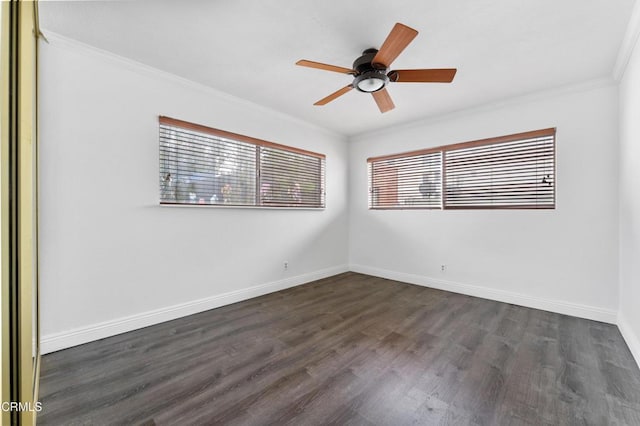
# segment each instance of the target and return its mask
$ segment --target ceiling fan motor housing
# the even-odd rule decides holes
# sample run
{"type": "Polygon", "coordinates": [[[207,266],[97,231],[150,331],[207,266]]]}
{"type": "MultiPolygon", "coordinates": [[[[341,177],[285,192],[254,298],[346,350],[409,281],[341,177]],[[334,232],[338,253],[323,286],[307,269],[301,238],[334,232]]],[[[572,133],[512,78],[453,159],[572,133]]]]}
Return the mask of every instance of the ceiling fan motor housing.
{"type": "Polygon", "coordinates": [[[387,68],[379,63],[377,68],[372,62],[378,51],[379,50],[371,48],[364,51],[362,55],[354,61],[353,68],[356,72],[356,73],[353,83],[353,87],[362,92],[371,93],[382,89],[388,84],[389,79],[386,74],[387,68]]]}

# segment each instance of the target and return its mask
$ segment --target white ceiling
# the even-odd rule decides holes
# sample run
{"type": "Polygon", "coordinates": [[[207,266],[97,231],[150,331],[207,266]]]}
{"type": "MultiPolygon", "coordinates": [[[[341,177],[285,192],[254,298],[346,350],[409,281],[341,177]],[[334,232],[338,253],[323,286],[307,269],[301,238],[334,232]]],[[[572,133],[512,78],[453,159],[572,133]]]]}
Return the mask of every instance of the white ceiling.
{"type": "Polygon", "coordinates": [[[455,111],[533,92],[610,76],[635,0],[341,0],[235,0],[231,1],[157,0],[121,2],[84,1],[76,2],[40,2],[40,21],[45,34],[48,30],[200,83],[346,135],[352,135],[426,117],[455,111]],[[351,76],[296,66],[296,60],[305,59],[347,67],[368,47],[379,48],[396,21],[419,30],[419,35],[393,64],[392,68],[459,68],[453,84],[394,83],[388,89],[396,105],[394,110],[382,115],[370,95],[353,91],[322,107],[313,106],[314,102],[351,82],[351,76]]]}

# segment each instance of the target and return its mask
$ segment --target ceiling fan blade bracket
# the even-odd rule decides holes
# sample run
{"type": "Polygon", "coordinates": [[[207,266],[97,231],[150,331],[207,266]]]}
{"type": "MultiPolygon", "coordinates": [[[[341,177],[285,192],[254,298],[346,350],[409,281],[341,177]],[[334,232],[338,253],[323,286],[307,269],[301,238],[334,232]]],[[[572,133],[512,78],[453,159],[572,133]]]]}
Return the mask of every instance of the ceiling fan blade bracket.
{"type": "Polygon", "coordinates": [[[381,63],[372,63],[371,65],[374,69],[387,72],[385,71],[389,68],[387,66],[381,63]]]}

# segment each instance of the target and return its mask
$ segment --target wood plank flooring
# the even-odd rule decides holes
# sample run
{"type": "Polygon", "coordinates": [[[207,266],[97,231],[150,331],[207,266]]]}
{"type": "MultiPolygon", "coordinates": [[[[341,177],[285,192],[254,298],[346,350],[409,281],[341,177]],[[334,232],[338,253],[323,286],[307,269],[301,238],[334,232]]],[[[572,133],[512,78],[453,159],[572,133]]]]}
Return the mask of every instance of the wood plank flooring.
{"type": "Polygon", "coordinates": [[[620,334],[615,326],[353,273],[349,273],[43,356],[40,398],[43,405],[39,425],[128,425],[132,424],[159,425],[327,425],[449,425],[640,425],[640,372],[620,334]]]}

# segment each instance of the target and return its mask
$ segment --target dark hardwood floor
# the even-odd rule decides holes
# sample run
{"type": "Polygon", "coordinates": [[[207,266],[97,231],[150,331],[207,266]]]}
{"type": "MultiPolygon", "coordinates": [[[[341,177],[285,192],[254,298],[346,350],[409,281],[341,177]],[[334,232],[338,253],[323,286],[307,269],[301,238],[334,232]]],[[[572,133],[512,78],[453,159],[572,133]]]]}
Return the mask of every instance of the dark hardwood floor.
{"type": "Polygon", "coordinates": [[[200,425],[215,424],[248,425],[305,425],[324,424],[403,425],[415,424],[496,425],[640,425],[640,372],[616,326],[357,274],[348,273],[44,356],[42,366],[40,399],[44,406],[37,423],[45,425],[92,424],[200,425]]]}

